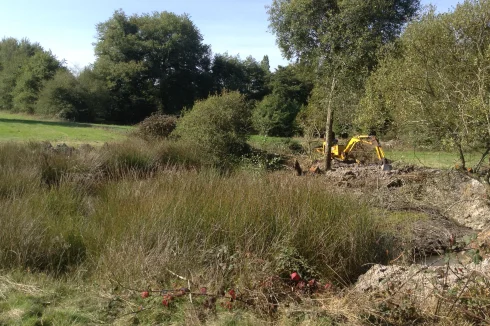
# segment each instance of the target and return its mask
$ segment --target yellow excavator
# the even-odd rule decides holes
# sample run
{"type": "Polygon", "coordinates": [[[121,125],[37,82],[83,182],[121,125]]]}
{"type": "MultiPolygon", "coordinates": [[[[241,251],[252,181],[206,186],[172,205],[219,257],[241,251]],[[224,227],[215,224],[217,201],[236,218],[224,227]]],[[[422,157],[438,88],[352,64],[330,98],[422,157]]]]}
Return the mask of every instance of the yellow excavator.
{"type": "MultiPolygon", "coordinates": [[[[378,139],[372,135],[358,135],[351,138],[346,145],[337,144],[339,143],[335,139],[331,148],[331,155],[332,159],[335,159],[340,161],[347,162],[354,160],[358,163],[364,163],[365,158],[363,158],[361,153],[366,154],[365,147],[370,148],[374,147],[377,157],[380,162],[384,164],[388,163],[383,150],[378,139]]],[[[324,140],[322,147],[317,147],[315,151],[325,154],[326,142],[324,140]]]]}

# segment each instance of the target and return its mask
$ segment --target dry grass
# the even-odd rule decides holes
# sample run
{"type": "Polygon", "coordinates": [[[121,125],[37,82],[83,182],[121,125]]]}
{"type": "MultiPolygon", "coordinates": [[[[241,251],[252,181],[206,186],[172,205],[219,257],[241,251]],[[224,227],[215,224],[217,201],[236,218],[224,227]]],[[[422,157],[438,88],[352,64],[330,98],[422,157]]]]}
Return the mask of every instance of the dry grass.
{"type": "Polygon", "coordinates": [[[363,264],[381,260],[378,231],[369,208],[356,200],[331,194],[320,179],[297,179],[288,174],[266,175],[244,171],[227,174],[201,166],[197,154],[170,142],[151,145],[138,141],[122,144],[110,145],[100,149],[90,149],[71,152],[43,148],[42,144],[1,144],[0,149],[0,194],[2,227],[0,237],[0,263],[9,268],[28,268],[62,274],[85,270],[87,275],[107,278],[110,274],[129,283],[168,282],[168,276],[163,272],[167,267],[187,275],[189,271],[216,287],[237,281],[248,282],[244,269],[258,262],[254,267],[287,273],[294,267],[303,273],[333,279],[354,280],[365,268],[363,264]]]}

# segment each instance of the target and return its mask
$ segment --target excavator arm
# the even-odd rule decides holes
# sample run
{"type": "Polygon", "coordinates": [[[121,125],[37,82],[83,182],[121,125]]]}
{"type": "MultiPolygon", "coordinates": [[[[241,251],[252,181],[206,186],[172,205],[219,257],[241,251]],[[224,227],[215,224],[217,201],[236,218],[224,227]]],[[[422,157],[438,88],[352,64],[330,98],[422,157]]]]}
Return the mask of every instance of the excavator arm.
{"type": "MultiPolygon", "coordinates": [[[[373,146],[376,152],[377,158],[384,163],[386,162],[385,155],[383,150],[378,140],[375,136],[367,135],[358,135],[350,139],[347,145],[341,145],[337,144],[331,147],[331,152],[332,158],[344,161],[348,160],[353,155],[349,155],[353,150],[358,143],[362,143],[373,146]]],[[[325,153],[326,144],[324,141],[321,151],[325,153]]]]}

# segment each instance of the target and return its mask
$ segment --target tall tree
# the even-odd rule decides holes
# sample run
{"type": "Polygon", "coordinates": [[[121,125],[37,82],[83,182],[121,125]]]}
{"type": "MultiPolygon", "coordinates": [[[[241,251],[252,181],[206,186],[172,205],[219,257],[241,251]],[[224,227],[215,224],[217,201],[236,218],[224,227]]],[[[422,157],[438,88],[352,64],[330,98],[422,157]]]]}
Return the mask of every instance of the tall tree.
{"type": "Polygon", "coordinates": [[[263,100],[257,104],[253,112],[252,120],[255,130],[264,135],[275,136],[290,136],[297,131],[295,120],[298,113],[301,107],[307,104],[309,95],[312,89],[312,83],[302,76],[301,71],[298,66],[293,64],[285,67],[279,66],[274,73],[268,74],[267,79],[269,80],[268,87],[269,95],[265,96],[263,100]]]}
{"type": "Polygon", "coordinates": [[[267,72],[262,67],[254,58],[250,56],[243,60],[238,56],[232,56],[227,53],[223,54],[215,54],[212,66],[212,78],[213,80],[212,93],[219,94],[224,90],[234,91],[238,91],[250,100],[260,100],[267,94],[266,81],[267,72]]]}
{"type": "Polygon", "coordinates": [[[187,15],[178,15],[167,12],[128,16],[120,10],[115,12],[112,18],[107,21],[97,25],[98,40],[95,47],[97,59],[94,66],[95,72],[103,77],[107,82],[113,101],[109,115],[112,119],[127,122],[132,122],[140,120],[154,111],[159,110],[168,113],[176,113],[186,106],[190,107],[196,98],[200,97],[204,93],[201,87],[203,80],[203,75],[209,71],[210,61],[210,53],[209,46],[203,44],[202,35],[187,15]]]}
{"type": "Polygon", "coordinates": [[[293,124],[300,107],[297,103],[274,93],[273,94],[265,96],[262,101],[258,102],[252,113],[252,123],[255,130],[259,132],[259,134],[266,136],[292,136],[294,129],[293,124]]]}
{"type": "Polygon", "coordinates": [[[79,121],[93,121],[94,115],[92,108],[88,106],[86,100],[88,96],[74,75],[66,69],[59,69],[53,78],[47,81],[40,92],[39,97],[36,103],[35,112],[40,114],[54,116],[65,119],[79,121]]]}
{"type": "Polygon", "coordinates": [[[77,80],[84,94],[86,94],[85,102],[92,113],[94,121],[100,121],[110,120],[107,114],[107,107],[111,107],[111,97],[107,85],[104,80],[100,78],[100,76],[95,73],[92,66],[88,66],[81,71],[77,77],[77,80]]]}
{"type": "Polygon", "coordinates": [[[424,14],[419,21],[410,24],[398,42],[398,47],[381,62],[377,71],[369,78],[366,95],[362,102],[364,114],[359,116],[359,123],[365,126],[383,129],[390,123],[392,128],[419,144],[453,147],[459,151],[461,164],[465,166],[465,152],[483,148],[484,156],[490,151],[490,0],[467,0],[457,7],[454,12],[447,14],[436,14],[433,9],[424,14]]]}
{"type": "Polygon", "coordinates": [[[14,110],[30,113],[34,113],[35,109],[35,104],[38,99],[39,93],[44,85],[44,82],[54,77],[56,71],[61,68],[61,64],[51,52],[37,51],[22,67],[20,73],[16,81],[15,87],[12,91],[13,105],[14,110]]]}
{"type": "MultiPolygon", "coordinates": [[[[420,4],[420,0],[274,0],[268,11],[271,29],[276,34],[278,44],[286,58],[295,59],[313,67],[317,75],[317,87],[323,88],[323,93],[327,94],[323,100],[322,106],[331,108],[335,107],[343,109],[342,115],[347,115],[345,111],[354,111],[363,88],[365,79],[377,64],[376,54],[379,48],[399,35],[404,25],[417,11],[420,4]],[[346,106],[346,101],[353,104],[353,109],[346,106]]],[[[327,148],[330,148],[331,132],[327,130],[327,148]]],[[[325,118],[331,121],[332,114],[330,110],[325,118]]],[[[330,162],[327,155],[327,168],[330,162]]]]}
{"type": "Polygon", "coordinates": [[[300,67],[297,65],[291,64],[285,67],[281,66],[280,65],[270,77],[269,87],[271,92],[287,100],[296,102],[301,105],[306,105],[308,101],[308,98],[313,87],[313,82],[309,80],[307,76],[302,76],[300,67]]]}
{"type": "Polygon", "coordinates": [[[260,64],[261,68],[267,73],[270,73],[270,64],[268,55],[264,55],[264,56],[260,64]]]}
{"type": "Polygon", "coordinates": [[[25,39],[19,41],[13,38],[6,38],[0,41],[0,109],[9,110],[28,111],[32,111],[39,92],[44,81],[52,77],[61,64],[51,53],[46,51],[38,44],[25,39]]]}

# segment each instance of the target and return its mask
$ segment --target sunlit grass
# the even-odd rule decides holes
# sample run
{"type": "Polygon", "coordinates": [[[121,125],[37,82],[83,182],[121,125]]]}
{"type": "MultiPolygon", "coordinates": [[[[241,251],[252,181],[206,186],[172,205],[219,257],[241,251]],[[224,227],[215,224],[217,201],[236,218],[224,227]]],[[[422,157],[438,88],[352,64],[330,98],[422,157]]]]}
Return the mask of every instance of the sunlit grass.
{"type": "MultiPolygon", "coordinates": [[[[401,164],[408,164],[433,168],[453,168],[460,164],[459,155],[455,152],[431,151],[409,150],[398,150],[384,149],[386,157],[392,161],[401,164]]],[[[473,167],[477,165],[482,155],[478,153],[470,153],[465,155],[466,167],[473,167]]]]}
{"type": "Polygon", "coordinates": [[[160,275],[167,265],[182,273],[190,269],[213,276],[213,282],[231,282],[243,266],[240,258],[232,267],[237,269],[231,274],[220,271],[216,259],[228,264],[242,255],[249,255],[269,262],[270,272],[274,271],[278,253],[287,248],[301,256],[308,268],[297,266],[306,270],[315,270],[321,276],[332,279],[342,277],[344,281],[352,280],[365,269],[364,264],[382,259],[377,241],[379,236],[372,212],[367,205],[347,196],[340,196],[330,192],[322,179],[299,179],[288,173],[260,174],[244,171],[224,173],[208,168],[199,167],[198,161],[186,160],[184,155],[193,155],[184,147],[180,153],[172,143],[146,145],[142,142],[109,145],[90,152],[76,152],[68,156],[43,150],[41,145],[0,144],[0,198],[2,227],[0,231],[0,262],[2,266],[50,271],[56,274],[71,273],[81,265],[92,275],[105,275],[111,273],[127,280],[143,280],[149,275],[160,275]],[[16,164],[19,155],[23,157],[22,164],[16,164]]]}
{"type": "Polygon", "coordinates": [[[66,143],[72,145],[87,143],[95,145],[107,142],[122,140],[126,138],[128,133],[133,130],[133,127],[127,126],[105,125],[69,122],[35,116],[20,114],[14,114],[3,111],[0,111],[0,141],[48,141],[54,143],[66,143]]]}

